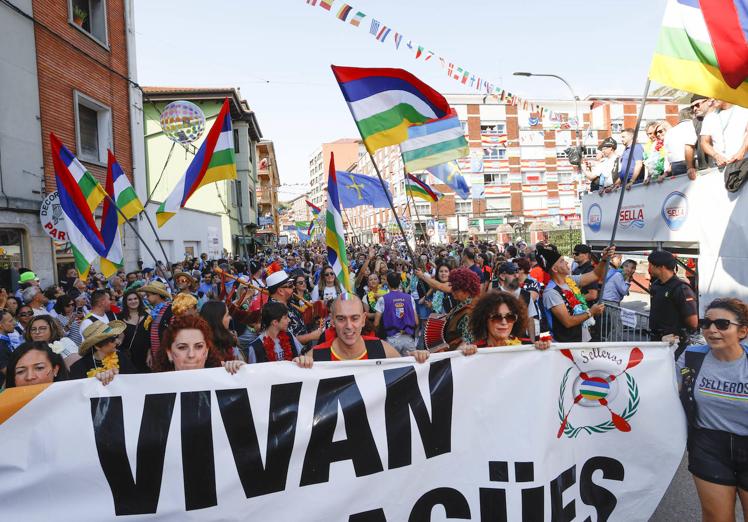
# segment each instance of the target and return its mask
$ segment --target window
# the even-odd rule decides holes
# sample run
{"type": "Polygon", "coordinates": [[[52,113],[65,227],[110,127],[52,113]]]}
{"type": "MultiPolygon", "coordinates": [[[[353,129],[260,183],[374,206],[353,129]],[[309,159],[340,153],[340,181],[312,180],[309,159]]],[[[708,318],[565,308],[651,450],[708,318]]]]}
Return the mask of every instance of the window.
{"type": "Polygon", "coordinates": [[[573,183],[574,179],[574,174],[571,172],[559,172],[558,175],[558,183],[561,184],[569,184],[573,183]]]}
{"type": "Polygon", "coordinates": [[[523,210],[538,210],[547,208],[547,200],[546,196],[540,195],[523,195],[523,210]]]}
{"type": "Polygon", "coordinates": [[[584,157],[587,158],[596,158],[597,153],[598,151],[596,146],[585,146],[584,149],[584,157]]]}
{"type": "Polygon", "coordinates": [[[108,45],[106,21],[106,0],[69,0],[69,21],[76,27],[96,40],[104,46],[108,45]]]}
{"type": "Polygon", "coordinates": [[[256,208],[255,201],[255,195],[254,193],[250,191],[248,194],[248,198],[249,206],[251,209],[255,209],[256,208]]]}
{"type": "Polygon", "coordinates": [[[489,184],[509,184],[509,173],[484,173],[484,184],[488,185],[489,184]]]}
{"type": "Polygon", "coordinates": [[[504,123],[496,123],[494,124],[489,124],[481,125],[481,134],[495,135],[506,134],[506,127],[504,123]]]}
{"type": "Polygon", "coordinates": [[[107,148],[111,148],[111,110],[107,107],[80,93],[75,90],[74,95],[76,126],[76,137],[78,158],[84,161],[101,165],[106,165],[107,159],[107,148]]]}
{"type": "Polygon", "coordinates": [[[420,217],[423,217],[431,214],[431,203],[426,202],[416,201],[415,206],[418,213],[420,217]]]}
{"type": "Polygon", "coordinates": [[[241,181],[237,179],[234,183],[233,191],[231,191],[232,195],[232,207],[242,207],[241,181]]]}
{"type": "Polygon", "coordinates": [[[506,158],[506,149],[501,147],[483,147],[483,159],[502,159],[506,158]]]}
{"type": "Polygon", "coordinates": [[[623,130],[624,129],[623,122],[617,121],[613,121],[615,122],[611,122],[611,129],[613,134],[620,134],[623,130]]]}
{"type": "Polygon", "coordinates": [[[468,214],[472,212],[472,200],[465,201],[456,201],[456,214],[468,214]]]}
{"type": "Polygon", "coordinates": [[[500,210],[507,211],[511,210],[511,197],[500,197],[496,198],[490,197],[486,199],[487,206],[487,210],[500,210]]]}
{"type": "Polygon", "coordinates": [[[236,154],[240,153],[239,138],[239,136],[238,129],[233,129],[233,133],[234,151],[236,154]]]}

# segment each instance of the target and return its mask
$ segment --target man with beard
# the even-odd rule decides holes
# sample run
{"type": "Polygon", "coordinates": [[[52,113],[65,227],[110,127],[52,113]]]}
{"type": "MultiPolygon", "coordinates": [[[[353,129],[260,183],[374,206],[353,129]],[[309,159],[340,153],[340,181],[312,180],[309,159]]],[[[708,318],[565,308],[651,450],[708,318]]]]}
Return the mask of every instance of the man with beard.
{"type": "Polygon", "coordinates": [[[498,274],[499,290],[510,294],[519,299],[527,307],[528,317],[526,334],[531,341],[536,340],[535,320],[540,316],[535,302],[530,291],[520,287],[520,268],[515,262],[503,262],[498,269],[498,274]]]}

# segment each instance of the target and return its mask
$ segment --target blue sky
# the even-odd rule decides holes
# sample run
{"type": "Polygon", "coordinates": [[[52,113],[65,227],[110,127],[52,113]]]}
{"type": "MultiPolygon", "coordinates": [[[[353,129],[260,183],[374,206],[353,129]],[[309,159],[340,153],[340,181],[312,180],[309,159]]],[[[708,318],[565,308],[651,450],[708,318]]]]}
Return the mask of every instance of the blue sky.
{"type": "MultiPolygon", "coordinates": [[[[666,0],[526,0],[522,2],[501,0],[347,0],[350,5],[368,15],[358,29],[334,17],[341,0],[336,0],[332,12],[307,5],[305,0],[228,0],[194,1],[161,0],[136,2],[135,22],[139,84],[146,85],[238,87],[257,115],[263,135],[275,142],[282,184],[308,182],[308,157],[321,142],[359,136],[328,65],[403,67],[443,93],[476,92],[448,79],[436,60],[416,61],[403,45],[396,52],[393,39],[394,30],[464,68],[526,98],[568,98],[568,90],[554,79],[512,77],[513,70],[564,75],[581,98],[588,94],[641,94],[666,0]],[[380,44],[368,33],[371,17],[394,29],[386,41],[380,44]]],[[[303,193],[300,187],[286,186],[279,192],[282,200],[303,193]]]]}

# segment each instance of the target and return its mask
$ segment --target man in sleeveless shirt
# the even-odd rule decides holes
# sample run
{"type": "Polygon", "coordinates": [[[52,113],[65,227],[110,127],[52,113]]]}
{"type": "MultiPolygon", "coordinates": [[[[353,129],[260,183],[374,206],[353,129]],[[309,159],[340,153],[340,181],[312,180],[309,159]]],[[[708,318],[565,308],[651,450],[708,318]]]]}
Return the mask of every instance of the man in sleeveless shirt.
{"type": "MultiPolygon", "coordinates": [[[[372,336],[362,336],[361,333],[365,323],[366,317],[363,303],[359,297],[354,294],[344,292],[333,301],[331,309],[332,320],[336,335],[334,339],[318,345],[312,350],[306,354],[293,359],[300,367],[311,368],[314,361],[332,361],[394,358],[402,356],[392,345],[387,342],[372,336]]],[[[415,357],[416,361],[421,363],[426,361],[429,355],[429,351],[419,350],[406,353],[415,357]]]]}

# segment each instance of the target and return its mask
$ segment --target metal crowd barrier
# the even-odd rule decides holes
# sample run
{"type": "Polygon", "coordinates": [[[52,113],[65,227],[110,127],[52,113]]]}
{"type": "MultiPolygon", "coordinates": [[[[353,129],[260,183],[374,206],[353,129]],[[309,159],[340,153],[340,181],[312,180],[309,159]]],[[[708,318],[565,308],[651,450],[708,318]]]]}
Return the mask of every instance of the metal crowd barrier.
{"type": "Polygon", "coordinates": [[[603,313],[598,319],[598,324],[601,340],[606,342],[633,341],[646,341],[650,340],[648,327],[649,319],[649,314],[640,312],[622,307],[618,304],[604,300],[605,308],[603,313]]]}

